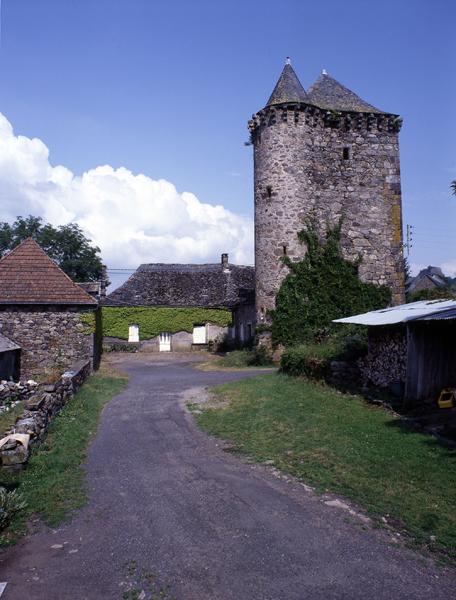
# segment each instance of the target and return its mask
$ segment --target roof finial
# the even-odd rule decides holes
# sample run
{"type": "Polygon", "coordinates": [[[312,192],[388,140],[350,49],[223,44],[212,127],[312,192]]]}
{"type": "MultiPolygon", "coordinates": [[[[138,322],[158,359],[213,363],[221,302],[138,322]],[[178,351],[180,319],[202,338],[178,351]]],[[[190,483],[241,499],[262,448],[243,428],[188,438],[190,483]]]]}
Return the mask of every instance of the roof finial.
{"type": "Polygon", "coordinates": [[[291,59],[288,55],[286,58],[285,64],[287,65],[291,65],[291,59]]]}
{"type": "Polygon", "coordinates": [[[327,71],[325,70],[327,69],[322,69],[322,75],[328,75],[327,71]]]}

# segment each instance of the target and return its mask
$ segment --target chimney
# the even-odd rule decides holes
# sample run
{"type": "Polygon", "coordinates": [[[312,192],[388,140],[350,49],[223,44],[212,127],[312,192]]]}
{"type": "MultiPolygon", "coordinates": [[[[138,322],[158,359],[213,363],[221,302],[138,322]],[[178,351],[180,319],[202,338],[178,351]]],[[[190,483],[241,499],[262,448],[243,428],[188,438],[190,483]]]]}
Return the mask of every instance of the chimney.
{"type": "Polygon", "coordinates": [[[221,263],[224,268],[228,267],[228,254],[226,253],[222,253],[221,256],[221,263]]]}

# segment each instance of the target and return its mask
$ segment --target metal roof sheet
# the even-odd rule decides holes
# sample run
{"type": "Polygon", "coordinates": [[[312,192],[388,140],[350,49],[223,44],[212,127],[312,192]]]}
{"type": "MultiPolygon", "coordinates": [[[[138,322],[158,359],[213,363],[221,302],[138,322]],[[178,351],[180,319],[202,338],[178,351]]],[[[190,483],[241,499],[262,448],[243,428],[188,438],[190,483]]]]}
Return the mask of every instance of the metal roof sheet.
{"type": "Polygon", "coordinates": [[[417,320],[444,319],[456,318],[456,300],[433,300],[431,301],[419,301],[369,312],[335,320],[332,322],[341,323],[347,323],[371,326],[382,326],[408,322],[408,321],[417,320]]]}

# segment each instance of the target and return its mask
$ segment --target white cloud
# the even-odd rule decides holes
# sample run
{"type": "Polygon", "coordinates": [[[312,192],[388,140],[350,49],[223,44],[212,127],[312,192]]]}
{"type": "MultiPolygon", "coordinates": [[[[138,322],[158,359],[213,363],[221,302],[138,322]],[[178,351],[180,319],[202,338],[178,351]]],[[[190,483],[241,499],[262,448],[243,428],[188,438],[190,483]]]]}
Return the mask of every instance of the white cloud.
{"type": "Polygon", "coordinates": [[[410,272],[412,276],[416,276],[421,270],[425,268],[425,265],[417,263],[411,263],[410,266],[410,272]]]}
{"type": "Polygon", "coordinates": [[[445,275],[451,277],[456,277],[456,257],[455,259],[451,259],[441,264],[440,267],[445,275]]]}
{"type": "Polygon", "coordinates": [[[124,167],[115,169],[108,165],[98,166],[78,176],[63,166],[52,166],[49,161],[49,150],[41,140],[15,135],[7,118],[0,113],[0,220],[11,222],[18,215],[36,215],[55,225],[76,221],[102,252],[103,260],[111,267],[136,267],[143,262],[204,262],[218,259],[221,252],[229,252],[231,262],[249,264],[253,263],[253,219],[235,214],[222,206],[202,203],[194,194],[187,192],[179,193],[173,184],[165,180],[154,180],[143,174],[136,175],[124,167]]]}

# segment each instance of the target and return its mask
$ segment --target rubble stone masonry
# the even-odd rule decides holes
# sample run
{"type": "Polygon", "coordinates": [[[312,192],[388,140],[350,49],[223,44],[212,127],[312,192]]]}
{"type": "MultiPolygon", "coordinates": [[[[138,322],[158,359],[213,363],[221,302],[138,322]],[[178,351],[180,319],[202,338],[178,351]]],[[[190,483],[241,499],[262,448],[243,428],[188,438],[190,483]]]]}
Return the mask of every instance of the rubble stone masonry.
{"type": "Polygon", "coordinates": [[[0,308],[0,332],[21,346],[21,379],[35,378],[46,380],[55,373],[60,373],[69,368],[77,362],[92,359],[93,353],[93,328],[85,322],[83,316],[94,312],[75,308],[52,306],[48,307],[40,306],[34,307],[20,306],[12,307],[8,306],[0,308]]]}
{"type": "Polygon", "coordinates": [[[363,280],[377,284],[387,284],[392,290],[394,303],[404,302],[404,279],[402,239],[401,192],[398,137],[401,121],[397,116],[383,113],[357,113],[329,111],[310,105],[300,103],[292,105],[270,106],[255,114],[249,124],[254,150],[255,243],[257,322],[265,321],[266,310],[275,308],[275,297],[288,270],[280,260],[285,253],[293,260],[301,260],[306,250],[296,237],[309,217],[313,217],[323,233],[327,226],[333,226],[342,218],[342,247],[346,258],[355,259],[361,254],[360,276],[363,280]]]}

